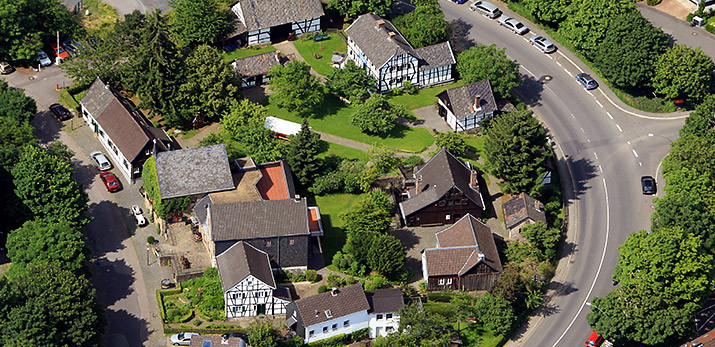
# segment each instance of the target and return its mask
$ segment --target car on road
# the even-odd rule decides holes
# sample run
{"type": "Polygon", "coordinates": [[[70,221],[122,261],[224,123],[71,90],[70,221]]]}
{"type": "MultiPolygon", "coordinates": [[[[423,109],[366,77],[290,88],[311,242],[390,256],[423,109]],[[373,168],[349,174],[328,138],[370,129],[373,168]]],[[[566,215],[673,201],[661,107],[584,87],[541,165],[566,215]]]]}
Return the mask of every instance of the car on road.
{"type": "Polygon", "coordinates": [[[173,345],[180,345],[189,346],[190,344],[191,337],[195,335],[197,336],[200,334],[196,333],[193,333],[186,332],[182,333],[176,334],[170,336],[170,343],[173,345]]]}
{"type": "Polygon", "coordinates": [[[0,74],[6,75],[15,71],[14,67],[9,64],[9,63],[4,61],[0,61],[0,74]]]}
{"type": "Polygon", "coordinates": [[[38,50],[38,58],[40,63],[42,67],[50,66],[52,63],[48,56],[42,49],[38,50]]]}
{"type": "Polygon", "coordinates": [[[522,35],[529,31],[529,29],[517,19],[505,16],[502,16],[498,21],[501,26],[505,27],[510,30],[519,35],[522,35]]]}
{"type": "Polygon", "coordinates": [[[50,104],[49,108],[51,112],[55,115],[58,120],[63,121],[72,118],[72,115],[70,111],[65,108],[65,107],[58,103],[55,103],[51,105],[50,104]]]}
{"type": "Polygon", "coordinates": [[[100,174],[100,179],[102,180],[106,187],[109,192],[116,192],[120,190],[121,190],[121,184],[117,177],[111,172],[104,172],[100,174]]]}
{"type": "Polygon", "coordinates": [[[641,179],[641,185],[643,194],[651,195],[656,193],[656,182],[654,178],[650,176],[642,176],[641,179]]]}
{"type": "Polygon", "coordinates": [[[102,152],[97,151],[95,152],[90,153],[90,156],[100,171],[104,171],[108,170],[112,168],[112,164],[102,152]]]}
{"type": "Polygon", "coordinates": [[[58,56],[62,59],[66,59],[70,58],[69,54],[61,47],[54,43],[50,45],[50,46],[55,57],[59,57],[58,56]]]}
{"type": "Polygon", "coordinates": [[[502,14],[501,10],[493,4],[483,1],[476,1],[470,4],[470,10],[478,12],[490,19],[494,19],[498,17],[502,14]]]}
{"type": "Polygon", "coordinates": [[[142,227],[147,225],[148,223],[146,219],[142,214],[141,208],[137,205],[133,205],[131,209],[139,227],[142,227]]]}
{"type": "Polygon", "coordinates": [[[551,41],[544,37],[539,35],[535,35],[537,36],[533,36],[530,40],[531,45],[541,50],[542,52],[547,53],[551,53],[555,51],[556,51],[556,47],[551,41]]]}
{"type": "Polygon", "coordinates": [[[596,347],[601,346],[605,340],[604,338],[600,336],[597,332],[593,331],[592,332],[586,340],[585,342],[585,346],[590,347],[596,347]]]}
{"type": "Polygon", "coordinates": [[[468,0],[451,0],[454,2],[458,4],[463,4],[468,0]]]}
{"type": "Polygon", "coordinates": [[[598,87],[598,83],[589,75],[585,73],[580,73],[576,76],[576,80],[579,82],[588,90],[596,89],[598,87]]]}

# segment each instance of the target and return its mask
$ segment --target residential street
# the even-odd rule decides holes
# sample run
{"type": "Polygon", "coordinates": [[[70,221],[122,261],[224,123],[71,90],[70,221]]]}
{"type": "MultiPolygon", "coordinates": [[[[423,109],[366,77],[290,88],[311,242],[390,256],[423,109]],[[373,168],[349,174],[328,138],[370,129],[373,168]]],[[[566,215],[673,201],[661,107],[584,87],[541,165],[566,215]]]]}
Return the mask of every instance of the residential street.
{"type": "Polygon", "coordinates": [[[667,34],[669,35],[676,44],[683,44],[692,47],[700,47],[704,53],[715,59],[715,35],[709,33],[703,28],[697,28],[691,27],[688,23],[683,20],[657,10],[639,3],[638,8],[643,16],[651,22],[654,26],[659,27],[667,34]]]}

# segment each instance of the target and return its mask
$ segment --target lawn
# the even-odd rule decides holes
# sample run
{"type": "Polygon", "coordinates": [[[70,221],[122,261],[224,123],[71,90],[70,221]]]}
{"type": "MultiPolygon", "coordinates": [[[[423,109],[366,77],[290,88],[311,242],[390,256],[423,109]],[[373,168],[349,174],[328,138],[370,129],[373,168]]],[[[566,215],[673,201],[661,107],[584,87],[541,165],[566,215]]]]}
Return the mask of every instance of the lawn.
{"type": "Polygon", "coordinates": [[[339,33],[329,33],[330,39],[322,41],[316,42],[311,39],[301,39],[294,42],[295,47],[308,64],[318,73],[326,77],[332,70],[331,63],[332,52],[336,51],[346,53],[347,49],[346,44],[341,37],[339,33]],[[318,54],[322,56],[320,59],[315,58],[314,54],[318,54]]]}
{"type": "Polygon", "coordinates": [[[464,137],[468,147],[468,150],[474,153],[479,157],[483,157],[484,152],[485,136],[480,136],[469,134],[465,134],[464,137]]]}
{"type": "Polygon", "coordinates": [[[225,52],[221,55],[223,55],[223,61],[230,62],[236,59],[257,55],[268,52],[276,51],[276,49],[271,45],[263,47],[255,48],[257,46],[250,46],[246,48],[238,49],[231,52],[225,52]]]}
{"type": "MultiPolygon", "coordinates": [[[[503,338],[500,334],[495,336],[493,332],[482,327],[481,324],[465,322],[461,322],[461,327],[460,336],[462,337],[464,346],[484,346],[486,347],[499,346],[503,338]]],[[[447,320],[451,322],[452,328],[457,329],[457,323],[454,318],[455,309],[451,303],[429,300],[424,303],[423,304],[425,311],[436,313],[442,316],[447,320]]]]}
{"type": "Polygon", "coordinates": [[[112,29],[114,25],[120,18],[115,9],[110,5],[103,3],[98,0],[85,0],[81,3],[89,11],[90,15],[85,17],[84,13],[76,15],[75,18],[92,35],[104,36],[102,34],[112,29]]]}
{"type": "Polygon", "coordinates": [[[436,103],[436,95],[447,89],[456,87],[466,84],[461,80],[454,83],[435,87],[429,87],[421,89],[414,95],[409,95],[407,94],[391,97],[391,101],[395,104],[404,106],[411,110],[432,105],[436,103]]]}
{"type": "MultiPolygon", "coordinates": [[[[419,153],[423,151],[434,142],[434,138],[427,129],[402,126],[398,124],[388,135],[382,137],[365,134],[356,126],[350,123],[353,106],[347,106],[339,100],[331,95],[327,95],[324,103],[320,109],[321,113],[309,119],[309,123],[314,130],[358,141],[370,145],[382,145],[396,150],[419,153]]],[[[301,123],[302,119],[288,110],[279,108],[275,104],[270,102],[271,98],[269,96],[267,105],[269,114],[286,120],[301,123]]]]}
{"type": "Polygon", "coordinates": [[[348,210],[357,202],[359,195],[342,193],[337,194],[330,194],[323,196],[314,196],[315,202],[320,209],[322,221],[325,233],[322,239],[323,258],[326,265],[332,263],[332,259],[336,252],[341,250],[346,241],[346,235],[343,228],[344,222],[340,215],[343,212],[348,210]]]}
{"type": "Polygon", "coordinates": [[[318,158],[324,158],[330,154],[334,154],[339,157],[350,159],[367,160],[368,156],[366,152],[356,149],[325,141],[324,141],[325,150],[318,155],[318,158]]]}

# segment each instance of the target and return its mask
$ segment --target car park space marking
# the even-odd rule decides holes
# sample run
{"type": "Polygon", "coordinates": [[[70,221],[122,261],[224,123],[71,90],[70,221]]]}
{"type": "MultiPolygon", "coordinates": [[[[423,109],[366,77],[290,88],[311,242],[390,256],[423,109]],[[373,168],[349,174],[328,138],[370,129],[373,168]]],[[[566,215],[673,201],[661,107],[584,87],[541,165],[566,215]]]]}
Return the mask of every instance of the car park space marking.
{"type": "Polygon", "coordinates": [[[590,144],[591,140],[587,138],[587,142],[589,142],[590,144]]]}
{"type": "Polygon", "coordinates": [[[630,141],[626,141],[628,142],[626,143],[630,145],[632,143],[630,141]]]}
{"type": "Polygon", "coordinates": [[[635,157],[638,158],[639,157],[636,151],[634,150],[636,149],[632,149],[632,151],[635,157]]]}
{"type": "Polygon", "coordinates": [[[594,156],[596,160],[597,159],[598,161],[598,157],[596,152],[594,152],[594,156]]]}
{"type": "Polygon", "coordinates": [[[639,162],[639,166],[642,167],[643,166],[642,162],[639,162]]]}
{"type": "Polygon", "coordinates": [[[575,117],[573,113],[569,114],[571,115],[571,117],[575,119],[575,117]]]}
{"type": "Polygon", "coordinates": [[[564,70],[569,76],[573,77],[572,73],[568,71],[568,70],[564,68],[564,70]]]}
{"type": "Polygon", "coordinates": [[[623,132],[622,128],[617,124],[616,125],[617,129],[618,127],[619,132],[623,132]]]}
{"type": "Polygon", "coordinates": [[[548,58],[553,60],[555,58],[551,57],[551,56],[552,55],[546,55],[548,58]]]}
{"type": "Polygon", "coordinates": [[[583,128],[580,128],[580,130],[583,131],[581,132],[585,134],[585,132],[583,128]]]}
{"type": "Polygon", "coordinates": [[[569,58],[565,55],[559,50],[557,50],[558,55],[559,54],[570,62],[573,66],[578,68],[578,65],[576,64],[569,58]]]}
{"type": "Polygon", "coordinates": [[[599,101],[595,99],[595,101],[602,109],[604,107],[599,101]]]}
{"type": "Polygon", "coordinates": [[[611,120],[613,120],[613,119],[612,115],[608,112],[606,112],[606,113],[611,120]]]}
{"type": "Polygon", "coordinates": [[[558,66],[562,66],[562,64],[560,62],[556,61],[556,63],[558,66]]]}
{"type": "MultiPolygon", "coordinates": [[[[590,92],[592,91],[586,90],[587,93],[593,97],[596,97],[590,92]]],[[[580,83],[579,84],[580,86],[580,83]]]]}

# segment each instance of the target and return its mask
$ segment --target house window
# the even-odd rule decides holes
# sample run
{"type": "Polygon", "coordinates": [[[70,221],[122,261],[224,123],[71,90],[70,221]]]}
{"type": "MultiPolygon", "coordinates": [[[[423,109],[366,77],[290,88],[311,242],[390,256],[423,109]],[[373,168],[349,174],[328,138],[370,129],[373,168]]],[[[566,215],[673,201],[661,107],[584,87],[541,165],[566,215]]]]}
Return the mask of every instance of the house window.
{"type": "Polygon", "coordinates": [[[443,279],[439,279],[438,281],[438,285],[445,285],[445,279],[441,278],[443,279]]]}
{"type": "Polygon", "coordinates": [[[452,283],[452,279],[450,278],[446,280],[446,284],[449,285],[453,284],[452,283]]]}
{"type": "Polygon", "coordinates": [[[328,332],[328,328],[329,327],[325,326],[323,328],[323,333],[327,333],[328,332]]]}
{"type": "Polygon", "coordinates": [[[242,306],[242,312],[246,312],[247,308],[246,306],[242,306]]]}
{"type": "Polygon", "coordinates": [[[451,216],[449,215],[447,215],[445,216],[446,220],[450,220],[451,216]]]}
{"type": "Polygon", "coordinates": [[[118,155],[118,151],[115,145],[114,147],[112,147],[115,154],[116,155],[118,155]]]}
{"type": "Polygon", "coordinates": [[[350,321],[349,320],[345,320],[347,321],[344,321],[343,325],[344,327],[348,327],[350,325],[350,321]]]}
{"type": "Polygon", "coordinates": [[[235,293],[232,294],[232,299],[237,299],[237,294],[235,293]]]}
{"type": "Polygon", "coordinates": [[[234,312],[238,311],[238,307],[234,306],[232,308],[231,306],[231,311],[234,312]]]}
{"type": "Polygon", "coordinates": [[[387,326],[386,329],[387,332],[389,333],[393,331],[395,329],[391,326],[387,326]]]}
{"type": "Polygon", "coordinates": [[[107,143],[110,148],[114,148],[114,145],[112,141],[111,140],[107,140],[107,143]]]}
{"type": "Polygon", "coordinates": [[[272,245],[272,241],[268,240],[270,241],[266,241],[266,247],[271,247],[272,245]]]}
{"type": "Polygon", "coordinates": [[[104,132],[101,130],[99,130],[99,135],[103,137],[105,136],[104,132]]]}
{"type": "Polygon", "coordinates": [[[386,314],[386,319],[392,319],[392,315],[393,316],[391,313],[387,313],[389,314],[386,314]]]}
{"type": "Polygon", "coordinates": [[[123,164],[128,170],[129,166],[127,161],[126,160],[126,159],[123,160],[123,164]]]}
{"type": "Polygon", "coordinates": [[[332,330],[337,330],[338,328],[338,324],[333,324],[332,326],[332,330]]]}
{"type": "Polygon", "coordinates": [[[384,317],[383,316],[382,314],[378,314],[376,319],[379,320],[380,320],[384,317]]]}
{"type": "Polygon", "coordinates": [[[295,244],[295,240],[292,238],[290,239],[289,240],[289,245],[293,245],[295,244]]]}

